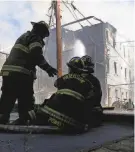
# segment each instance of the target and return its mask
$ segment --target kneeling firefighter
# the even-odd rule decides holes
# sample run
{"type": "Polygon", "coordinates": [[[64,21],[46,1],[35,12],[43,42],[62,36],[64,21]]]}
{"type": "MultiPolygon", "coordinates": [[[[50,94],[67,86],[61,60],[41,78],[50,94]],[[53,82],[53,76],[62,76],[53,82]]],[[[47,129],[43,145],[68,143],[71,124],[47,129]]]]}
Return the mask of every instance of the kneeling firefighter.
{"type": "MultiPolygon", "coordinates": [[[[83,76],[82,74],[88,72],[88,71],[83,69],[83,63],[81,59],[76,58],[72,58],[67,64],[69,68],[69,74],[67,74],[57,79],[54,85],[58,88],[58,91],[52,95],[50,99],[46,101],[36,110],[35,109],[36,115],[36,120],[32,121],[37,125],[55,125],[61,129],[61,130],[75,132],[79,132],[84,131],[88,129],[88,126],[85,121],[84,116],[84,110],[85,100],[86,100],[90,99],[93,94],[93,90],[92,92],[93,87],[90,81],[84,77],[83,76]]],[[[32,114],[31,117],[32,119],[32,114]]]]}
{"type": "Polygon", "coordinates": [[[85,109],[87,122],[88,122],[89,126],[94,126],[92,125],[96,126],[100,125],[102,121],[103,111],[101,104],[102,92],[100,82],[93,74],[94,72],[94,64],[91,57],[87,55],[86,55],[81,58],[82,62],[83,60],[84,65],[84,69],[87,69],[88,72],[84,74],[85,78],[89,80],[92,84],[93,86],[94,96],[91,97],[90,101],[87,100],[85,109]]]}

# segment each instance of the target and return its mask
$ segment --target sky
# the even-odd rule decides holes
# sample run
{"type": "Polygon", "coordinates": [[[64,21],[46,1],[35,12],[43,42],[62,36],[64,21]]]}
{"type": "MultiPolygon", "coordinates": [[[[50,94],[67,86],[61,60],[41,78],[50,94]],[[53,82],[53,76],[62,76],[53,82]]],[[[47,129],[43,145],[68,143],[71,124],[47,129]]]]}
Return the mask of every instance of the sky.
{"type": "MultiPolygon", "coordinates": [[[[31,27],[30,21],[37,21],[44,20],[48,22],[48,18],[46,14],[48,14],[48,9],[50,6],[50,0],[32,1],[4,1],[0,0],[0,49],[5,52],[9,52],[11,47],[19,36],[28,30],[31,30],[32,26],[31,27]]],[[[75,0],[74,3],[79,10],[86,16],[96,16],[96,17],[101,19],[105,22],[108,22],[114,26],[118,30],[118,34],[125,39],[129,39],[131,40],[135,39],[134,35],[135,31],[134,29],[135,23],[135,14],[134,9],[135,11],[134,1],[132,0],[86,0],[75,0]]],[[[62,24],[70,22],[74,20],[74,19],[68,10],[63,4],[61,8],[62,20],[62,24]]],[[[81,18],[79,14],[78,15],[76,11],[78,18],[81,18]]],[[[75,28],[80,25],[74,25],[75,28]]]]}

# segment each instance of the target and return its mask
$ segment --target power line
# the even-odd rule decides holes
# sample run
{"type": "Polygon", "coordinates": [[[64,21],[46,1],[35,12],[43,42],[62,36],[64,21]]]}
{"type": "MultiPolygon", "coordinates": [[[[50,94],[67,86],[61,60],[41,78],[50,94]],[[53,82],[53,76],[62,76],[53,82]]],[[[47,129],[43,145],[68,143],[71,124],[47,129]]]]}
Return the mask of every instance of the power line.
{"type": "MultiPolygon", "coordinates": [[[[115,48],[112,49],[118,54],[121,59],[123,59],[123,60],[131,69],[131,65],[130,67],[129,63],[127,63],[127,62],[121,55],[115,48]]],[[[110,45],[109,45],[109,46],[113,47],[110,45]]]]}
{"type": "Polygon", "coordinates": [[[133,85],[135,83],[128,83],[126,84],[119,84],[113,85],[107,84],[110,86],[115,86],[128,85],[133,85]]]}
{"type": "MultiPolygon", "coordinates": [[[[53,17],[53,13],[54,5],[54,1],[51,1],[51,5],[49,9],[48,10],[48,14],[51,9],[51,13],[49,17],[50,17],[49,20],[49,31],[50,29],[53,17]]],[[[48,39],[46,41],[45,50],[47,48],[49,41],[50,36],[49,38],[48,36],[48,39]]],[[[45,53],[48,51],[44,51],[44,56],[45,54],[45,53]]]]}
{"type": "Polygon", "coordinates": [[[117,35],[128,41],[129,41],[129,37],[128,39],[124,34],[119,34],[121,33],[117,31],[117,35]]]}
{"type": "MultiPolygon", "coordinates": [[[[82,16],[82,17],[86,18],[85,17],[79,10],[73,3],[72,1],[71,4],[70,4],[74,10],[77,10],[82,16]]],[[[91,26],[92,24],[88,19],[87,21],[91,26]]]]}
{"type": "MultiPolygon", "coordinates": [[[[128,64],[130,63],[127,63],[127,62],[121,55],[115,48],[113,48],[115,52],[118,52],[116,53],[120,56],[118,57],[121,57],[126,64],[130,67],[132,67],[128,64]]],[[[99,46],[99,45],[95,43],[93,39],[92,40],[91,36],[89,36],[86,32],[86,34],[92,41],[95,45],[99,46]]],[[[81,26],[82,27],[84,26],[79,22],[79,23],[81,26]]],[[[77,16],[74,18],[77,19],[77,16]]],[[[111,44],[110,46],[112,47],[111,44]]]]}
{"type": "Polygon", "coordinates": [[[2,52],[0,50],[0,53],[6,55],[10,55],[8,53],[2,52]]]}
{"type": "MultiPolygon", "coordinates": [[[[77,19],[78,21],[78,19],[75,13],[73,14],[72,12],[65,2],[64,3],[64,4],[68,9],[76,21],[77,19]]],[[[95,43],[92,37],[85,32],[85,33],[90,40],[91,40],[93,44],[99,46],[99,45],[95,43]]],[[[80,22],[79,20],[79,25],[83,28],[84,27],[80,22]]],[[[73,10],[73,12],[74,12],[74,11],[73,10]]],[[[93,17],[93,16],[92,15],[92,17],[93,17]]]]}
{"type": "MultiPolygon", "coordinates": [[[[65,6],[69,11],[72,15],[75,20],[77,20],[76,16],[75,16],[67,5],[64,1],[62,1],[65,6]]],[[[82,25],[80,23],[79,21],[79,23],[82,28],[82,25]]]]}
{"type": "Polygon", "coordinates": [[[127,41],[115,42],[116,43],[130,43],[133,42],[131,43],[135,42],[135,41],[131,40],[133,41],[127,41]]]}

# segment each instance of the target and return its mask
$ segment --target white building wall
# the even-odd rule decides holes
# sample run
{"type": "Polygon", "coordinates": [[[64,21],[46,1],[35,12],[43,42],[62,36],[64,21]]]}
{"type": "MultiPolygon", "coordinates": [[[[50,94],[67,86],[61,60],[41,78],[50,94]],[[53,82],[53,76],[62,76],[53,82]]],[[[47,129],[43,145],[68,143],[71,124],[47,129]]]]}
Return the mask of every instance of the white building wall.
{"type": "Polygon", "coordinates": [[[133,96],[133,88],[129,85],[131,82],[130,74],[129,74],[131,71],[131,77],[133,77],[132,60],[133,60],[132,56],[133,52],[133,50],[123,43],[122,45],[121,43],[121,48],[119,43],[117,47],[115,49],[110,46],[108,47],[110,51],[109,52],[109,59],[110,57],[109,64],[109,71],[107,75],[108,91],[111,91],[108,93],[109,105],[110,107],[113,103],[114,102],[119,100],[122,101],[127,101],[131,98],[132,100],[133,96]],[[115,71],[114,62],[116,62],[116,67],[117,72],[115,71]],[[121,84],[127,84],[127,85],[119,85],[121,84]],[[125,68],[126,70],[126,76],[125,73],[125,68]]]}

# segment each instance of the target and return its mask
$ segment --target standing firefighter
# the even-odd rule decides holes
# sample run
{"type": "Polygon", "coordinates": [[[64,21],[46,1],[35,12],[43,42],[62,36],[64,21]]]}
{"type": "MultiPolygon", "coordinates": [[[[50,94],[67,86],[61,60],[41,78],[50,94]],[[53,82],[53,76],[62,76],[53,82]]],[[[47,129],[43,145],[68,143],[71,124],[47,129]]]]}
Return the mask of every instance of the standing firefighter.
{"type": "Polygon", "coordinates": [[[58,91],[52,95],[50,99],[45,102],[38,108],[36,113],[37,117],[35,123],[39,125],[43,124],[50,125],[55,125],[59,127],[61,129],[65,131],[71,131],[78,132],[87,130],[88,126],[84,120],[84,109],[85,101],[86,99],[90,99],[93,94],[92,89],[93,87],[90,81],[87,80],[82,74],[89,71],[83,69],[83,63],[81,59],[76,58],[72,58],[68,64],[67,64],[69,68],[69,74],[67,74],[61,77],[56,80],[55,85],[58,89],[58,91]]]}
{"type": "Polygon", "coordinates": [[[93,95],[90,100],[91,101],[87,100],[86,104],[85,113],[86,111],[86,118],[88,122],[89,126],[98,125],[102,122],[102,114],[103,112],[101,104],[102,92],[100,83],[98,79],[93,75],[94,71],[94,64],[91,57],[87,55],[86,55],[81,58],[84,64],[84,69],[87,69],[88,71],[84,76],[91,82],[94,87],[93,89],[94,93],[94,97],[93,95]],[[88,115],[93,117],[87,117],[88,115]]]}
{"type": "Polygon", "coordinates": [[[15,43],[7,59],[2,68],[1,73],[3,80],[2,89],[2,93],[0,101],[0,123],[4,123],[4,124],[8,122],[10,113],[12,110],[15,103],[16,99],[18,99],[18,103],[19,121],[20,124],[25,124],[27,120],[28,113],[31,115],[33,114],[29,113],[34,107],[33,98],[34,91],[33,90],[33,82],[35,78],[36,68],[34,67],[38,66],[42,69],[47,72],[50,77],[52,77],[56,75],[57,71],[47,63],[43,55],[42,49],[44,45],[45,45],[43,40],[44,38],[49,36],[49,34],[48,25],[43,21],[37,22],[39,23],[31,22],[34,28],[30,31],[28,31],[19,37],[15,43]]]}

